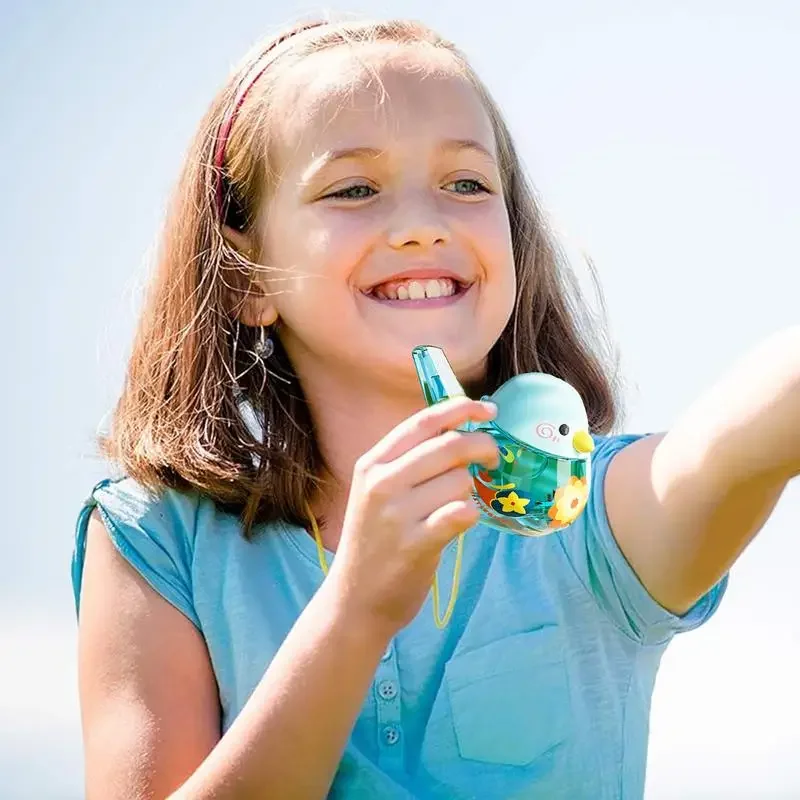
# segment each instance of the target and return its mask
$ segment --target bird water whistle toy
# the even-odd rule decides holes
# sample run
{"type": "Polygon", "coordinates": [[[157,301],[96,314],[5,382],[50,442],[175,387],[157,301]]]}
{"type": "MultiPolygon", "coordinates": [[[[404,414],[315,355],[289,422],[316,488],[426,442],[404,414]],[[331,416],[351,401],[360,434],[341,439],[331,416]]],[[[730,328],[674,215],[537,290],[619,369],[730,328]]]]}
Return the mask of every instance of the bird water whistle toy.
{"type": "MultiPolygon", "coordinates": [[[[541,536],[561,530],[575,522],[584,510],[589,496],[591,477],[590,455],[595,446],[588,432],[587,414],[581,397],[570,384],[554,376],[543,373],[525,373],[511,378],[491,395],[481,398],[494,402],[498,410],[494,420],[482,423],[468,423],[463,430],[488,432],[498,445],[500,456],[498,468],[490,470],[476,464],[469,466],[474,482],[473,497],[481,512],[481,522],[493,528],[529,536],[541,536]]],[[[465,393],[442,350],[432,346],[418,346],[413,349],[412,356],[426,403],[431,405],[465,393]]]]}

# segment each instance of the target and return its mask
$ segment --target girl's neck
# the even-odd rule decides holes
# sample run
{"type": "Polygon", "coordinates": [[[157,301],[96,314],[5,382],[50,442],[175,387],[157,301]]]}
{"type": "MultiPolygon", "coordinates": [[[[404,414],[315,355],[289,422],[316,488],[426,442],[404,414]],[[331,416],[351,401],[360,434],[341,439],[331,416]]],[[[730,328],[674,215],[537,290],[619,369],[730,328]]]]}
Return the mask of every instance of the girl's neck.
{"type": "Polygon", "coordinates": [[[326,466],[325,487],[312,501],[312,509],[317,517],[324,517],[321,533],[325,547],[333,551],[338,545],[356,461],[402,421],[421,409],[424,402],[418,385],[389,387],[353,381],[329,380],[332,376],[316,373],[313,379],[303,381],[303,390],[310,409],[316,438],[326,466]]]}

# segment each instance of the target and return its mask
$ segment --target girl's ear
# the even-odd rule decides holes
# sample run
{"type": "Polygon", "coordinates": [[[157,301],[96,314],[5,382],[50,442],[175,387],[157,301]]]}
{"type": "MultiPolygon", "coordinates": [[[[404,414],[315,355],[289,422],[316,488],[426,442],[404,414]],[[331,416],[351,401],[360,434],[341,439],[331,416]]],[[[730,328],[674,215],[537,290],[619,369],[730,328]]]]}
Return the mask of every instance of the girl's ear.
{"type": "Polygon", "coordinates": [[[227,243],[241,254],[241,255],[249,260],[252,258],[254,248],[250,236],[227,225],[223,225],[222,230],[223,236],[227,243]]]}
{"type": "MultiPolygon", "coordinates": [[[[273,324],[277,321],[278,313],[270,298],[264,291],[258,280],[252,282],[252,287],[244,296],[240,295],[231,298],[230,307],[236,311],[235,316],[244,325],[255,327],[268,326],[273,324]]],[[[255,254],[255,248],[249,235],[223,224],[222,231],[226,242],[248,261],[252,261],[255,254]]]]}

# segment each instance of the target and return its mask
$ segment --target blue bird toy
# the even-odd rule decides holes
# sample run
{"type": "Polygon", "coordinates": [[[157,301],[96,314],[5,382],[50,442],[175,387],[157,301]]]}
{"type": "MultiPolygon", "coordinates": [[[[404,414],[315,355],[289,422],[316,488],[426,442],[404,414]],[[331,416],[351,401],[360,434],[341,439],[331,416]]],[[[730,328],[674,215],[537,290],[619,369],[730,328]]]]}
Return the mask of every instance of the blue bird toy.
{"type": "MultiPolygon", "coordinates": [[[[496,529],[531,536],[542,536],[562,529],[572,524],[582,513],[589,497],[591,465],[590,456],[595,444],[588,432],[587,414],[581,397],[571,384],[546,373],[526,373],[511,378],[492,394],[481,399],[494,401],[498,409],[495,419],[487,423],[470,423],[466,429],[487,431],[495,440],[501,453],[499,466],[491,471],[473,463],[470,468],[474,483],[473,496],[481,511],[481,522],[496,529]]],[[[430,405],[465,393],[442,350],[432,346],[418,346],[413,349],[412,356],[426,403],[430,405]]]]}

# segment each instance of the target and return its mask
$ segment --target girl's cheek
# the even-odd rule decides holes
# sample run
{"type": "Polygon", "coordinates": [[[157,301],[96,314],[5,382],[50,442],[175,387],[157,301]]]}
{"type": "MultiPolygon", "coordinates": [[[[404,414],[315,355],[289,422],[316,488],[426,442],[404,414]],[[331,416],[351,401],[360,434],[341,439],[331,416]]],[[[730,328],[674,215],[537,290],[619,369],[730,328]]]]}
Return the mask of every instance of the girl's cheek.
{"type": "Polygon", "coordinates": [[[325,245],[328,256],[338,261],[348,257],[360,257],[364,250],[374,247],[376,240],[380,239],[382,230],[380,225],[373,215],[369,215],[351,212],[332,218],[324,229],[326,234],[325,245]]]}

